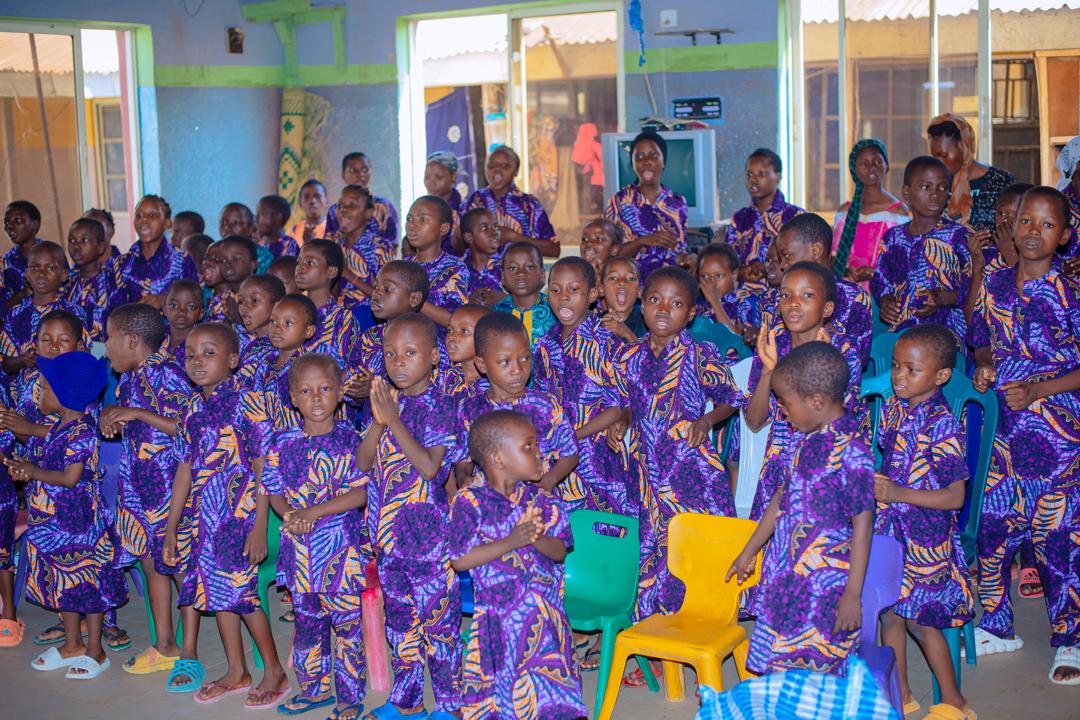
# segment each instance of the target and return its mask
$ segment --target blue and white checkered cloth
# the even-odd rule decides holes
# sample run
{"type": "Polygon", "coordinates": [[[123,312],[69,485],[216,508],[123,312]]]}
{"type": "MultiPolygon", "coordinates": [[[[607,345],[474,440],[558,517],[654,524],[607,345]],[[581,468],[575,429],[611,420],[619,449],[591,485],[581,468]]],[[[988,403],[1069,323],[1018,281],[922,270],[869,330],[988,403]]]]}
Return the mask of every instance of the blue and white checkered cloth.
{"type": "Polygon", "coordinates": [[[695,720],[901,720],[876,682],[868,666],[856,656],[850,656],[847,678],[841,678],[830,675],[805,671],[790,671],[774,673],[744,681],[728,692],[720,693],[706,686],[700,686],[702,705],[695,720]]]}

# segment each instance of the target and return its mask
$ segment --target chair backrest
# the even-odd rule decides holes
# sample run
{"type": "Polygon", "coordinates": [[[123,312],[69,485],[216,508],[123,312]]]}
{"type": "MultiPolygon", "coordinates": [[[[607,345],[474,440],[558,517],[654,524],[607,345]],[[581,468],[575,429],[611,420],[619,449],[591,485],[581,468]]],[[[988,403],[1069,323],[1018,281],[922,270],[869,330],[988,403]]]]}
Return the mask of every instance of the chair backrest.
{"type": "Polygon", "coordinates": [[[740,592],[757,583],[759,579],[761,557],[759,553],[753,574],[740,586],[734,576],[729,581],[724,579],[729,569],[757,527],[757,523],[749,520],[692,513],[679,513],[670,522],[668,536],[668,566],[672,574],[682,580],[686,587],[685,597],[679,613],[734,623],[737,618],[740,592]]]}
{"type": "MultiPolygon", "coordinates": [[[[748,517],[754,498],[768,444],[768,439],[771,423],[767,423],[757,431],[752,430],[746,423],[741,411],[738,416],[740,438],[738,472],[735,496],[735,503],[737,515],[744,518],[748,517]]],[[[730,368],[734,382],[744,393],[748,392],[749,378],[753,358],[746,358],[730,368]]]]}
{"type": "Polygon", "coordinates": [[[872,316],[872,338],[876,338],[878,336],[889,332],[889,329],[887,325],[881,321],[879,307],[877,301],[871,296],[872,316]]]}
{"type": "Polygon", "coordinates": [[[640,566],[639,519],[632,517],[590,510],[576,510],[569,516],[573,537],[573,548],[566,556],[564,568],[565,596],[584,599],[629,612],[635,606],[640,566]],[[598,526],[620,528],[622,536],[598,533],[598,526]]]}
{"type": "Polygon", "coordinates": [[[724,325],[710,319],[699,317],[692,322],[690,332],[693,339],[702,342],[709,342],[715,346],[722,357],[726,357],[729,350],[735,350],[741,359],[749,356],[750,351],[741,337],[724,325]]]}
{"type": "Polygon", "coordinates": [[[901,544],[891,537],[882,535],[873,535],[872,542],[862,593],[862,606],[863,610],[861,634],[861,642],[865,645],[877,644],[877,621],[881,613],[896,603],[900,595],[904,564],[903,551],[901,544]]]}
{"type": "MultiPolygon", "coordinates": [[[[909,327],[903,331],[897,332],[885,332],[880,334],[874,333],[871,344],[870,372],[875,375],[888,372],[891,368],[892,357],[894,348],[897,341],[909,327]]],[[[967,373],[967,359],[963,352],[958,350],[954,365],[954,370],[961,374],[967,373]]]]}

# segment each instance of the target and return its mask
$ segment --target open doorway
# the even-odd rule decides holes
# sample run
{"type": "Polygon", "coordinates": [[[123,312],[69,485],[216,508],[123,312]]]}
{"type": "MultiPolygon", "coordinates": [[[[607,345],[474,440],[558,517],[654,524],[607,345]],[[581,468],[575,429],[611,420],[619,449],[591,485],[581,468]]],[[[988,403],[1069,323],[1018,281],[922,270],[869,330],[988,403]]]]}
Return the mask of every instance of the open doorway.
{"type": "Polygon", "coordinates": [[[413,127],[410,147],[426,149],[403,161],[406,188],[422,189],[415,176],[426,154],[439,150],[454,151],[460,163],[459,189],[463,197],[486,183],[483,172],[488,151],[504,143],[515,148],[523,160],[515,184],[540,198],[564,247],[572,251],[578,244],[582,226],[603,213],[603,179],[599,134],[620,131],[624,114],[619,70],[621,65],[620,10],[616,2],[608,10],[599,5],[562,9],[556,14],[532,15],[519,13],[416,20],[412,32],[411,96],[422,100],[423,123],[403,118],[402,127],[413,127]]]}

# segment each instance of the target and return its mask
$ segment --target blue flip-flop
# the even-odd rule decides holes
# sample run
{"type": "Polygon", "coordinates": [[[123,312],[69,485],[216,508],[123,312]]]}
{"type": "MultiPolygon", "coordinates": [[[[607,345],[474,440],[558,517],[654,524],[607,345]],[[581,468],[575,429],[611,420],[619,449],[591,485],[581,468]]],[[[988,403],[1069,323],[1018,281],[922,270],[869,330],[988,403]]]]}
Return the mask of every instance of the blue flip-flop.
{"type": "Polygon", "coordinates": [[[336,698],[332,696],[322,699],[312,699],[298,694],[290,699],[278,705],[275,711],[279,714],[289,716],[302,714],[315,709],[324,707],[336,703],[336,698]],[[293,708],[287,707],[289,705],[299,705],[300,707],[293,708]]]}
{"type": "Polygon", "coordinates": [[[429,717],[426,711],[407,715],[400,712],[397,707],[390,702],[388,702],[383,705],[371,711],[370,714],[379,720],[425,720],[429,717]]]}
{"type": "Polygon", "coordinates": [[[326,720],[339,720],[342,715],[347,712],[352,713],[352,717],[356,720],[360,720],[363,714],[364,708],[363,704],[354,704],[339,708],[336,707],[326,720]]]}
{"type": "Polygon", "coordinates": [[[201,687],[205,679],[206,672],[202,662],[196,659],[188,659],[180,658],[174,664],[166,681],[165,692],[170,693],[185,693],[194,692],[201,687]],[[186,682],[174,685],[173,680],[181,674],[189,678],[186,682]]]}

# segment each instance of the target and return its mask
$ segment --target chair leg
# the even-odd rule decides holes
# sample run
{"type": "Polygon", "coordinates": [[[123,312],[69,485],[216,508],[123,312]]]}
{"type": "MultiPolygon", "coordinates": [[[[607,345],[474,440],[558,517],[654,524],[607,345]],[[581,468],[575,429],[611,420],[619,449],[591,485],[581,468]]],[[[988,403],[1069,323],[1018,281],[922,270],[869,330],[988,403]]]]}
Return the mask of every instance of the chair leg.
{"type": "Polygon", "coordinates": [[[621,675],[629,656],[625,649],[621,648],[616,641],[611,660],[611,665],[605,683],[605,691],[602,704],[597,715],[597,720],[610,720],[615,706],[621,683],[621,675]]]}
{"type": "Polygon", "coordinates": [[[664,674],[667,700],[671,702],[679,702],[685,700],[685,690],[682,664],[672,661],[662,660],[664,674]]]}
{"type": "MultiPolygon", "coordinates": [[[[961,665],[959,652],[961,628],[947,628],[942,631],[944,637],[948,645],[951,659],[953,665],[957,688],[960,689],[961,685],[961,665]]],[[[932,675],[933,695],[935,705],[940,702],[940,688],[936,676],[932,675]]]]}
{"type": "Polygon", "coordinates": [[[697,681],[699,688],[703,685],[709,687],[718,692],[723,692],[722,662],[723,658],[717,657],[710,657],[694,665],[697,676],[697,681]]]}
{"type": "Polygon", "coordinates": [[[604,698],[608,677],[611,670],[612,658],[614,654],[616,636],[621,628],[614,622],[604,624],[601,633],[601,645],[600,662],[597,672],[597,686],[595,695],[594,718],[597,717],[604,698]]]}
{"type": "MultiPolygon", "coordinates": [[[[977,657],[974,633],[975,624],[973,620],[969,620],[963,627],[963,640],[966,651],[966,661],[968,665],[977,665],[977,657]]],[[[959,688],[959,671],[957,674],[958,686],[959,688]]]]}
{"type": "Polygon", "coordinates": [[[644,677],[649,691],[657,694],[660,690],[659,681],[652,670],[652,666],[646,657],[639,655],[636,658],[636,662],[644,677]]]}
{"type": "Polygon", "coordinates": [[[747,670],[746,665],[749,649],[749,641],[745,639],[734,648],[732,653],[734,658],[738,675],[740,681],[756,676],[747,670]]]}

